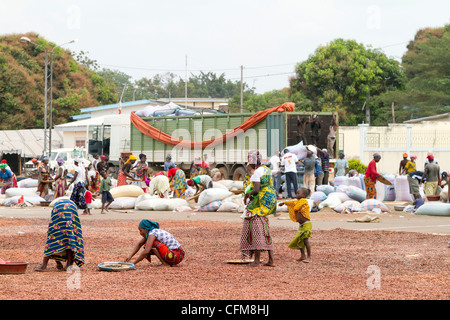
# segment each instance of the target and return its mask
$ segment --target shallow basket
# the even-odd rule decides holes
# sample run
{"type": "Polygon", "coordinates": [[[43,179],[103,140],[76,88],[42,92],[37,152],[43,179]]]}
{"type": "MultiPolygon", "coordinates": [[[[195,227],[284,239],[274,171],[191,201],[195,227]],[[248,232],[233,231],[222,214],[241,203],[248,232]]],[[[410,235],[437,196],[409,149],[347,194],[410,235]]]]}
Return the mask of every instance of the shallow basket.
{"type": "Polygon", "coordinates": [[[111,271],[115,272],[124,271],[135,269],[135,268],[134,264],[130,263],[120,262],[105,262],[98,264],[98,266],[101,271],[111,271]]]}
{"type": "Polygon", "coordinates": [[[46,206],[44,207],[50,206],[48,205],[52,202],[50,201],[40,201],[40,206],[46,206]]]}
{"type": "Polygon", "coordinates": [[[4,264],[0,264],[0,274],[24,274],[26,271],[28,264],[28,262],[19,262],[11,261],[11,262],[4,264]]]}
{"type": "Polygon", "coordinates": [[[428,201],[440,201],[440,195],[429,195],[427,196],[426,196],[428,201]]]}

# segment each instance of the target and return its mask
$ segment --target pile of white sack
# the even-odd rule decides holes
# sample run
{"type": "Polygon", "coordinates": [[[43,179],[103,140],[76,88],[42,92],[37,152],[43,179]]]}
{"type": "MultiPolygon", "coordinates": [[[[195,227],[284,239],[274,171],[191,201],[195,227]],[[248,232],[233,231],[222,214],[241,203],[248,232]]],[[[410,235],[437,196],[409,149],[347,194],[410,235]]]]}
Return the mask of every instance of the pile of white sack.
{"type": "MultiPolygon", "coordinates": [[[[317,186],[315,192],[311,194],[310,199],[320,202],[319,209],[329,207],[338,212],[346,213],[366,211],[383,212],[391,212],[382,201],[413,201],[413,197],[409,192],[409,184],[406,176],[398,175],[382,175],[393,185],[386,185],[378,181],[375,186],[377,193],[376,199],[370,199],[366,200],[366,194],[364,182],[364,175],[359,175],[352,177],[340,176],[335,178],[334,182],[334,186],[326,185],[317,186]]],[[[426,199],[422,186],[420,186],[420,193],[423,199],[426,199]]]]}
{"type": "Polygon", "coordinates": [[[16,206],[22,203],[28,206],[40,205],[40,202],[47,200],[38,195],[36,186],[24,188],[10,188],[6,190],[4,195],[1,195],[0,200],[0,204],[7,207],[11,207],[16,206]]]}

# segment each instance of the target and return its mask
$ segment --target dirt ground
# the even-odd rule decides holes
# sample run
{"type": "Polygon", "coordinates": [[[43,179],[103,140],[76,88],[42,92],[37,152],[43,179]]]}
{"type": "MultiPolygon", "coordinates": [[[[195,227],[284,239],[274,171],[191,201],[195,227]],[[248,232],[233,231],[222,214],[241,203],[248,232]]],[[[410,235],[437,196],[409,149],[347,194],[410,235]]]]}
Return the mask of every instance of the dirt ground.
{"type": "MultiPolygon", "coordinates": [[[[251,268],[245,265],[231,265],[224,261],[240,258],[239,245],[242,222],[237,213],[196,213],[119,212],[103,215],[81,216],[85,248],[85,264],[77,274],[56,270],[54,261],[50,261],[48,272],[40,273],[32,270],[42,262],[50,209],[39,208],[29,212],[14,210],[0,211],[0,257],[5,260],[29,262],[27,273],[20,275],[0,275],[0,300],[40,299],[63,300],[126,300],[317,300],[377,300],[432,299],[445,300],[450,297],[450,276],[449,219],[445,217],[408,216],[401,212],[381,216],[382,223],[350,223],[346,221],[362,215],[341,215],[325,210],[312,214],[313,232],[311,240],[313,261],[308,264],[296,261],[300,253],[286,247],[295,234],[297,225],[287,219],[287,214],[270,218],[274,247],[275,267],[261,267],[251,268]],[[174,235],[182,244],[186,252],[185,260],[178,266],[170,268],[162,267],[155,257],[151,264],[144,260],[136,266],[137,270],[118,272],[99,271],[97,264],[107,261],[123,261],[139,239],[137,228],[139,221],[144,217],[161,222],[160,226],[174,235]],[[423,224],[435,226],[424,232],[408,232],[423,224]]],[[[266,260],[267,254],[263,253],[262,257],[266,260]]]]}

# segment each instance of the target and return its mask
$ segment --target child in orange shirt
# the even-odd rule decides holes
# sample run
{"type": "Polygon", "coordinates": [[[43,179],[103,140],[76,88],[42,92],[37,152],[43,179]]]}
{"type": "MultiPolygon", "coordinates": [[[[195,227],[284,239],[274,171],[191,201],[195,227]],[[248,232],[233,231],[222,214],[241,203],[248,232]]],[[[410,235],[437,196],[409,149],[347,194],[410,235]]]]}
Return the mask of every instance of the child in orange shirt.
{"type": "Polygon", "coordinates": [[[288,207],[290,219],[295,222],[299,222],[299,228],[297,234],[288,246],[289,248],[294,249],[299,249],[301,253],[301,257],[296,261],[301,261],[305,263],[311,262],[311,247],[309,241],[311,234],[312,224],[310,220],[310,207],[306,198],[310,195],[311,191],[306,188],[301,188],[297,190],[296,196],[297,200],[285,201],[284,203],[280,203],[280,206],[285,205],[288,207]],[[307,255],[305,255],[305,247],[306,249],[307,255]]]}

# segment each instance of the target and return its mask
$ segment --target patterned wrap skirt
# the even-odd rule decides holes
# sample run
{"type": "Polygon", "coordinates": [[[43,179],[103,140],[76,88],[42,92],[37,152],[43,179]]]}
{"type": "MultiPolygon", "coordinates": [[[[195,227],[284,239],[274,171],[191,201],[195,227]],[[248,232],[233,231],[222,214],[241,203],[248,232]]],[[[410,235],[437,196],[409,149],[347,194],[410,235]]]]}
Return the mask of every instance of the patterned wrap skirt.
{"type": "Polygon", "coordinates": [[[272,238],[270,232],[269,224],[269,220],[267,217],[255,215],[244,219],[241,236],[240,245],[241,255],[241,259],[250,258],[255,250],[266,251],[273,250],[273,243],[272,238]]]}
{"type": "Polygon", "coordinates": [[[174,198],[185,198],[185,192],[187,187],[186,176],[185,178],[185,173],[180,169],[181,170],[176,170],[173,180],[172,179],[173,184],[174,198]]]}
{"type": "Polygon", "coordinates": [[[366,199],[376,199],[377,195],[375,184],[377,182],[375,182],[369,177],[365,177],[364,180],[366,191],[366,199]]]}
{"type": "Polygon", "coordinates": [[[84,185],[82,182],[78,182],[74,187],[71,195],[70,200],[74,202],[76,206],[80,209],[86,209],[87,207],[84,195],[85,191],[84,185]]]}
{"type": "Polygon", "coordinates": [[[72,201],[64,199],[56,203],[51,214],[51,220],[48,227],[46,244],[44,250],[44,255],[58,261],[67,261],[67,250],[71,250],[73,253],[73,259],[77,266],[80,267],[84,264],[84,245],[81,225],[78,215],[76,206],[72,201]]]}
{"type": "Polygon", "coordinates": [[[65,178],[60,178],[55,181],[55,190],[54,199],[61,197],[65,195],[66,189],[65,191],[66,183],[65,178]]]}
{"type": "Polygon", "coordinates": [[[301,225],[300,225],[297,233],[293,240],[292,240],[288,246],[288,248],[295,249],[303,249],[304,247],[304,240],[310,238],[311,236],[312,223],[310,222],[306,222],[301,225]]]}
{"type": "MultiPolygon", "coordinates": [[[[155,248],[158,252],[163,260],[171,266],[179,264],[184,258],[185,254],[185,252],[181,246],[179,248],[175,249],[170,249],[163,243],[155,239],[152,248],[155,248]]],[[[149,262],[151,262],[151,255],[149,255],[146,257],[149,262]]]]}

